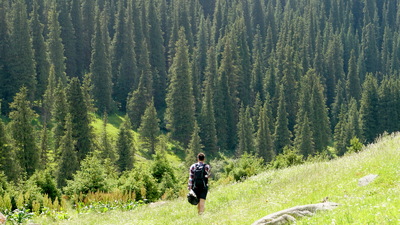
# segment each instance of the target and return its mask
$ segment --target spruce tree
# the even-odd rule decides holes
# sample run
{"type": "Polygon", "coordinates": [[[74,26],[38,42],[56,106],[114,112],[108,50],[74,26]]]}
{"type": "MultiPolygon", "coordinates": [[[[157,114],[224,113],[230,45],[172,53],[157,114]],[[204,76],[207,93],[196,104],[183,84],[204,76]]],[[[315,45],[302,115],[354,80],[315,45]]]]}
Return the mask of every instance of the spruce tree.
{"type": "Polygon", "coordinates": [[[44,121],[50,121],[51,119],[51,114],[53,110],[55,103],[55,95],[57,86],[54,67],[52,64],[50,68],[47,84],[47,87],[43,96],[43,114],[42,116],[44,121]]]}
{"type": "Polygon", "coordinates": [[[28,176],[31,176],[39,166],[40,155],[39,150],[36,144],[35,135],[35,128],[31,122],[36,118],[36,114],[34,112],[31,107],[31,103],[28,99],[28,90],[26,87],[22,87],[19,93],[17,93],[14,99],[10,106],[12,110],[9,116],[11,120],[10,125],[12,136],[14,140],[15,147],[17,152],[18,160],[23,171],[27,173],[28,176]]]}
{"type": "Polygon", "coordinates": [[[125,117],[125,121],[121,125],[118,135],[116,144],[116,148],[119,157],[117,161],[117,165],[120,172],[126,171],[132,169],[133,167],[134,158],[135,150],[133,144],[133,138],[130,129],[130,122],[128,117],[125,117]]]}
{"type": "Polygon", "coordinates": [[[4,173],[10,181],[16,181],[19,177],[20,173],[19,168],[19,164],[14,162],[16,158],[15,153],[11,145],[9,144],[11,143],[7,136],[8,136],[7,133],[6,128],[2,120],[0,118],[0,170],[5,172],[4,173]]]}
{"type": "Polygon", "coordinates": [[[377,135],[379,125],[377,120],[378,116],[378,102],[377,79],[370,74],[368,74],[363,84],[363,89],[360,106],[360,117],[362,133],[365,140],[367,144],[373,142],[377,135]]]}
{"type": "Polygon", "coordinates": [[[201,128],[200,135],[204,148],[203,148],[206,154],[211,156],[216,155],[218,149],[217,148],[216,123],[215,118],[213,101],[213,97],[211,79],[207,79],[205,82],[205,91],[202,104],[201,111],[199,118],[199,123],[201,128]]]}
{"type": "Polygon", "coordinates": [[[101,137],[99,141],[100,143],[100,147],[101,155],[102,159],[109,159],[113,164],[116,160],[116,156],[114,152],[114,150],[110,142],[111,142],[107,131],[108,118],[108,114],[105,112],[104,111],[103,119],[103,123],[101,137]]]}
{"type": "Polygon", "coordinates": [[[167,104],[166,119],[168,122],[167,127],[171,132],[171,137],[180,142],[185,146],[187,146],[190,140],[190,136],[192,133],[194,125],[194,101],[192,91],[190,72],[190,67],[187,41],[185,35],[184,30],[182,27],[179,32],[179,39],[176,44],[177,47],[174,59],[170,69],[170,82],[167,95],[167,104]]]}
{"type": "Polygon", "coordinates": [[[258,129],[255,136],[255,141],[256,153],[263,158],[266,163],[272,161],[275,155],[270,127],[270,123],[269,121],[270,119],[268,115],[268,110],[269,104],[266,102],[259,112],[258,123],[258,129]]]}
{"type": "Polygon", "coordinates": [[[200,131],[200,129],[197,124],[197,122],[195,122],[195,124],[192,136],[189,144],[186,150],[185,163],[186,166],[189,167],[194,159],[195,159],[197,153],[202,152],[202,151],[204,147],[201,143],[202,143],[201,139],[199,135],[200,131]]]}
{"type": "Polygon", "coordinates": [[[239,115],[239,121],[237,126],[238,138],[238,143],[237,150],[236,152],[237,156],[241,156],[242,154],[247,153],[254,154],[255,152],[254,139],[253,133],[254,135],[254,130],[253,128],[254,126],[250,116],[250,108],[246,107],[242,104],[239,115]]]}
{"type": "Polygon", "coordinates": [[[62,42],[61,35],[61,29],[60,25],[58,21],[58,13],[54,6],[49,13],[49,32],[47,42],[49,54],[50,63],[54,66],[56,81],[60,79],[64,85],[67,83],[65,58],[64,53],[64,46],[62,42]]]}
{"type": "Polygon", "coordinates": [[[311,110],[308,118],[311,124],[311,129],[315,146],[315,150],[320,152],[325,149],[328,145],[330,141],[331,137],[331,132],[329,119],[328,114],[328,109],[326,105],[326,100],[324,94],[324,89],[321,83],[319,76],[315,72],[315,70],[311,69],[306,74],[307,81],[310,85],[310,89],[307,91],[310,91],[310,97],[309,101],[311,106],[311,110]]]}
{"type": "Polygon", "coordinates": [[[305,114],[301,114],[298,116],[303,116],[303,118],[298,118],[299,123],[295,125],[295,134],[296,136],[294,140],[294,145],[304,157],[306,157],[311,156],[315,154],[315,146],[313,137],[313,133],[311,129],[311,126],[307,113],[303,113],[305,114]]]}
{"type": "Polygon", "coordinates": [[[81,40],[76,39],[75,33],[70,12],[70,8],[69,1],[63,0],[56,3],[59,11],[59,15],[58,20],[60,24],[61,30],[60,36],[62,40],[62,43],[64,47],[64,50],[66,69],[65,71],[67,76],[72,77],[77,76],[77,63],[76,59],[77,55],[76,42],[81,40]]]}
{"type": "MultiPolygon", "coordinates": [[[[54,149],[57,151],[59,148],[61,141],[62,137],[64,136],[65,130],[65,120],[69,109],[68,108],[67,99],[65,90],[62,85],[60,81],[54,91],[54,101],[51,113],[52,117],[51,121],[53,126],[52,130],[53,134],[54,142],[54,149]]],[[[59,156],[59,152],[56,152],[56,155],[59,156]]]]}
{"type": "Polygon", "coordinates": [[[147,14],[148,20],[147,18],[148,23],[149,31],[148,29],[149,36],[148,43],[149,55],[149,59],[150,65],[156,70],[155,78],[153,79],[154,97],[155,104],[159,110],[160,109],[165,107],[165,98],[166,94],[165,92],[167,85],[166,63],[165,54],[165,50],[163,44],[164,42],[162,34],[161,25],[159,14],[156,9],[156,0],[150,0],[148,4],[147,14]]]}
{"type": "MultiPolygon", "coordinates": [[[[146,110],[147,104],[151,101],[152,97],[152,78],[149,74],[144,71],[143,71],[141,75],[138,88],[134,91],[128,96],[127,105],[127,115],[129,116],[133,130],[139,128],[141,122],[141,118],[146,110]]],[[[148,70],[147,72],[152,72],[148,70]]]]}
{"type": "Polygon", "coordinates": [[[9,53],[7,56],[7,67],[9,74],[5,81],[6,85],[2,93],[6,93],[4,105],[7,105],[15,94],[20,91],[19,89],[23,86],[27,87],[29,91],[27,96],[30,100],[34,100],[34,94],[36,90],[36,78],[35,69],[34,52],[32,46],[32,39],[29,32],[29,25],[26,10],[26,6],[23,0],[18,0],[13,2],[11,7],[12,11],[10,16],[11,20],[10,49],[5,51],[9,53]]]}
{"type": "Polygon", "coordinates": [[[275,124],[274,139],[274,144],[275,150],[277,155],[281,153],[283,153],[283,148],[287,146],[291,145],[291,139],[292,135],[288,127],[289,122],[288,121],[288,114],[286,110],[285,96],[284,93],[283,89],[283,85],[281,85],[280,88],[279,105],[277,111],[277,116],[275,124]]]}
{"type": "Polygon", "coordinates": [[[335,139],[334,146],[336,151],[338,155],[343,155],[347,150],[348,133],[346,129],[348,125],[347,111],[347,105],[343,104],[342,103],[340,110],[340,112],[338,116],[338,121],[335,127],[334,134],[334,141],[335,139]]]}
{"type": "Polygon", "coordinates": [[[78,158],[75,146],[77,141],[73,137],[73,129],[72,118],[70,114],[67,114],[65,126],[65,133],[61,140],[58,152],[60,152],[60,158],[58,166],[57,175],[57,183],[60,188],[66,186],[67,180],[71,180],[74,178],[73,175],[79,168],[78,158]]]}
{"type": "Polygon", "coordinates": [[[70,13],[71,15],[71,20],[75,33],[76,43],[75,41],[76,55],[75,59],[76,61],[76,67],[77,71],[76,76],[77,76],[81,79],[84,73],[84,63],[85,65],[84,59],[85,61],[84,52],[84,45],[83,40],[84,36],[83,23],[83,17],[82,13],[81,0],[72,0],[71,5],[70,13]]]}
{"type": "Polygon", "coordinates": [[[140,73],[138,72],[135,49],[136,45],[140,43],[134,43],[134,35],[133,31],[134,27],[133,20],[133,16],[131,12],[132,4],[133,3],[129,2],[126,11],[120,9],[120,14],[124,14],[124,17],[118,16],[118,20],[123,20],[123,22],[118,21],[118,27],[116,31],[115,36],[113,40],[113,49],[112,47],[113,55],[113,78],[114,88],[113,92],[114,98],[117,102],[121,104],[121,110],[126,111],[127,100],[129,93],[137,87],[140,73]]]}
{"type": "Polygon", "coordinates": [[[7,19],[8,11],[8,1],[2,0],[0,2],[0,98],[7,101],[6,102],[2,102],[2,106],[0,110],[0,113],[4,113],[8,111],[8,106],[7,102],[11,102],[12,96],[8,96],[9,94],[6,88],[6,81],[9,76],[9,72],[7,68],[7,58],[9,53],[10,43],[10,27],[9,23],[7,19]]]}
{"type": "Polygon", "coordinates": [[[93,97],[95,101],[95,105],[100,112],[110,112],[112,105],[112,99],[111,97],[112,93],[111,66],[108,46],[107,43],[109,42],[108,37],[108,30],[107,30],[105,17],[103,13],[98,12],[96,19],[96,26],[95,31],[92,42],[93,46],[92,58],[91,59],[90,69],[92,74],[93,90],[93,97]]]}
{"type": "Polygon", "coordinates": [[[75,77],[71,79],[71,80],[67,89],[67,94],[66,92],[68,108],[67,112],[71,114],[73,137],[76,141],[76,149],[79,162],[83,160],[92,150],[93,130],[88,112],[87,106],[85,102],[80,83],[79,79],[75,77]]]}
{"type": "Polygon", "coordinates": [[[95,8],[96,2],[92,0],[82,0],[81,9],[82,7],[82,23],[83,31],[84,29],[82,40],[83,46],[84,66],[83,64],[84,70],[84,71],[88,71],[90,70],[90,66],[92,51],[92,38],[95,32],[95,16],[96,11],[95,8]]]}
{"type": "Polygon", "coordinates": [[[357,69],[356,58],[354,50],[352,50],[351,55],[349,61],[349,65],[346,84],[346,89],[348,94],[348,98],[355,98],[356,101],[360,100],[361,96],[361,90],[360,77],[358,76],[357,69]]]}
{"type": "Polygon", "coordinates": [[[262,39],[264,40],[266,36],[266,34],[265,27],[266,29],[265,22],[265,17],[263,9],[266,8],[262,6],[261,0],[255,0],[252,5],[251,15],[252,21],[252,26],[254,30],[258,27],[260,28],[260,34],[262,39]]]}
{"type": "Polygon", "coordinates": [[[40,142],[39,146],[40,156],[40,169],[46,169],[47,165],[49,162],[49,156],[48,156],[50,148],[49,143],[49,133],[46,122],[44,122],[43,125],[43,127],[40,134],[40,142]]]}
{"type": "Polygon", "coordinates": [[[33,11],[32,11],[30,23],[32,40],[32,44],[34,51],[34,57],[36,64],[35,70],[36,74],[37,86],[35,95],[38,99],[43,95],[45,91],[47,86],[47,82],[49,74],[50,66],[48,58],[47,49],[44,39],[43,34],[43,25],[40,21],[38,10],[39,5],[36,0],[33,6],[33,11]]]}
{"type": "Polygon", "coordinates": [[[159,125],[160,121],[157,116],[157,112],[154,105],[154,101],[152,99],[148,104],[146,110],[143,115],[141,119],[141,124],[138,130],[141,136],[141,138],[146,145],[146,146],[149,150],[150,154],[154,154],[155,153],[155,149],[158,139],[159,134],[160,136],[160,130],[159,125]]]}

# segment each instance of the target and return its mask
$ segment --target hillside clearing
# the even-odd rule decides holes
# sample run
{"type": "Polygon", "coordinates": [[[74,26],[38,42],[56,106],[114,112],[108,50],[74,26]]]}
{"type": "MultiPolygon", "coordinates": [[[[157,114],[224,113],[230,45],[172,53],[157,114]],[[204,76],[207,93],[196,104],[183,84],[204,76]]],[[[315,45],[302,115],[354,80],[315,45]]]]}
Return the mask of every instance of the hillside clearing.
{"type": "MultiPolygon", "coordinates": [[[[299,205],[311,204],[321,202],[325,197],[329,197],[329,201],[339,203],[339,207],[331,211],[318,212],[315,216],[299,220],[297,224],[400,224],[400,135],[385,136],[375,144],[370,145],[363,151],[357,154],[353,154],[328,162],[310,163],[281,170],[272,170],[250,178],[244,182],[211,188],[208,197],[205,214],[199,217],[196,208],[187,203],[185,198],[176,199],[157,206],[143,206],[131,211],[114,211],[103,214],[72,214],[69,221],[57,221],[53,224],[249,224],[269,214],[299,205]],[[378,174],[377,178],[370,184],[362,187],[358,186],[358,180],[369,174],[378,174]]],[[[36,221],[48,225],[49,221],[36,221]]]]}

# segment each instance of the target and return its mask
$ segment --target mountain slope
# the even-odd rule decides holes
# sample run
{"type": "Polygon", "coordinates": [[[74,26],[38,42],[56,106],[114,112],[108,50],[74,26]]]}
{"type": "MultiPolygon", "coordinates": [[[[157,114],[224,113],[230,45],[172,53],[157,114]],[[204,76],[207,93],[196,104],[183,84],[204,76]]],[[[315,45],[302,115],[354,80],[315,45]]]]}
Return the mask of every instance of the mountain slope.
{"type": "Polygon", "coordinates": [[[301,219],[297,224],[400,224],[400,134],[382,137],[376,144],[368,146],[364,151],[357,154],[353,154],[328,162],[311,163],[280,170],[269,171],[248,179],[244,182],[225,186],[211,187],[206,204],[206,211],[204,215],[197,217],[197,209],[182,198],[173,201],[140,207],[133,211],[123,212],[115,211],[99,215],[90,214],[82,215],[73,215],[70,221],[62,221],[62,224],[249,224],[264,216],[290,207],[321,202],[322,198],[329,197],[329,201],[340,203],[339,207],[331,211],[318,212],[315,216],[301,219]],[[370,174],[378,174],[378,178],[368,185],[362,187],[358,186],[358,179],[370,174]]]}

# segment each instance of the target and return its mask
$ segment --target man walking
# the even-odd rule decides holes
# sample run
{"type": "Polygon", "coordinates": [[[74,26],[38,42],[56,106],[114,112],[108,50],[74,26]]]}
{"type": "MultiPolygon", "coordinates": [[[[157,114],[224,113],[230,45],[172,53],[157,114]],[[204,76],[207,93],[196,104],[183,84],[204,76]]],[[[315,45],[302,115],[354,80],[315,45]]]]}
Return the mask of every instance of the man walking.
{"type": "Polygon", "coordinates": [[[193,190],[199,200],[199,202],[197,206],[198,208],[198,214],[200,215],[204,212],[205,206],[205,202],[208,191],[208,179],[211,174],[211,172],[210,174],[211,169],[210,165],[206,164],[205,163],[205,154],[200,152],[197,156],[197,158],[198,162],[190,166],[189,172],[190,176],[189,174],[188,191],[193,190]]]}

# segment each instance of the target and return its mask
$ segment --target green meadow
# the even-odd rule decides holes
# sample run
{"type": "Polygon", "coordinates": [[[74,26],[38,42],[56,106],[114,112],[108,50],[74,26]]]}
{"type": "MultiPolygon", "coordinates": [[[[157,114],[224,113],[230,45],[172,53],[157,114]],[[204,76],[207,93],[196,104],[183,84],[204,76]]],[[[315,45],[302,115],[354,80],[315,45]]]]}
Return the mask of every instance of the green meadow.
{"type": "Polygon", "coordinates": [[[400,136],[397,134],[383,137],[374,144],[369,145],[362,152],[349,154],[331,161],[310,163],[279,170],[269,170],[242,182],[225,185],[211,186],[206,203],[206,211],[202,216],[198,216],[196,207],[189,204],[184,197],[169,201],[164,201],[143,205],[129,211],[114,210],[104,213],[96,213],[79,214],[74,211],[69,212],[69,219],[56,221],[42,217],[36,218],[33,222],[44,224],[172,224],[251,224],[258,219],[274,212],[300,205],[319,203],[327,196],[331,202],[340,204],[337,208],[330,211],[318,211],[315,216],[298,219],[298,224],[400,224],[400,136]],[[360,187],[357,180],[369,174],[375,174],[379,176],[368,185],[360,187]]]}

